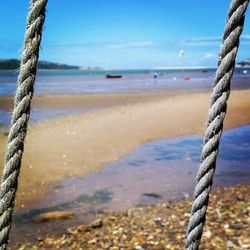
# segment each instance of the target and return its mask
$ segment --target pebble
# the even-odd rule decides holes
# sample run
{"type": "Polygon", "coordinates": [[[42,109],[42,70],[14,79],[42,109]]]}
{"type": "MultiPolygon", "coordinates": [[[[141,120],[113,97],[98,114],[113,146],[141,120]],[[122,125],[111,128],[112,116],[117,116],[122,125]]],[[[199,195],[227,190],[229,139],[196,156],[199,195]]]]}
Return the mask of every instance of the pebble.
{"type": "Polygon", "coordinates": [[[103,223],[104,222],[100,219],[97,219],[91,224],[92,228],[98,228],[102,227],[103,223]]]}
{"type": "MultiPolygon", "coordinates": [[[[10,250],[25,249],[54,249],[71,250],[75,249],[96,250],[166,250],[164,249],[176,250],[183,249],[185,244],[185,239],[186,229],[190,215],[189,213],[192,201],[192,197],[180,201],[154,205],[130,209],[128,211],[116,213],[108,212],[98,215],[100,217],[88,225],[84,225],[70,228],[67,233],[61,236],[46,236],[38,242],[18,244],[10,246],[10,250]]],[[[240,249],[244,250],[249,249],[250,244],[249,221],[250,194],[249,189],[250,185],[241,185],[233,187],[220,189],[216,190],[210,198],[206,223],[202,240],[201,241],[200,249],[240,249]],[[244,198],[244,207],[243,207],[241,198],[238,197],[241,193],[244,198]]]]}

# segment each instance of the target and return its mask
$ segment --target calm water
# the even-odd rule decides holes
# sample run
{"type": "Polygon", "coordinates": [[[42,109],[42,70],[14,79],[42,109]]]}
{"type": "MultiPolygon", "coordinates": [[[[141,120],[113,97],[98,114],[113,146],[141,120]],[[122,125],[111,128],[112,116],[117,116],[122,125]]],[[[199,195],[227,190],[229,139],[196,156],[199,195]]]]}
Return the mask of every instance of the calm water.
{"type": "MultiPolygon", "coordinates": [[[[21,210],[14,217],[13,236],[17,239],[33,238],[36,236],[45,232],[58,232],[72,225],[80,224],[88,221],[94,218],[99,211],[106,211],[110,209],[117,211],[145,204],[157,203],[180,198],[190,195],[193,192],[195,183],[194,181],[199,164],[199,160],[202,143],[202,138],[197,136],[186,136],[173,139],[165,139],[154,141],[141,145],[129,155],[106,167],[102,170],[84,177],[75,177],[59,182],[52,190],[51,194],[44,200],[30,208],[21,210]],[[47,223],[40,225],[34,225],[29,221],[39,213],[54,210],[71,210],[76,213],[75,217],[72,221],[47,223]]],[[[237,184],[250,182],[250,125],[234,129],[224,132],[222,139],[214,182],[214,187],[223,186],[228,186],[237,184]]]]}
{"type": "MultiPolygon", "coordinates": [[[[155,92],[160,91],[177,92],[195,92],[210,91],[213,85],[213,81],[215,70],[211,69],[205,70],[158,70],[154,71],[150,70],[141,70],[105,71],[85,71],[69,70],[39,71],[35,87],[35,94],[41,95],[56,94],[70,94],[93,93],[108,93],[131,92],[155,92]],[[124,77],[120,79],[106,79],[105,76],[107,73],[116,74],[120,74],[124,77]],[[158,76],[157,81],[153,77],[153,72],[157,72],[158,76]],[[184,80],[183,76],[189,76],[191,80],[184,80]]],[[[32,109],[31,114],[31,122],[35,122],[54,117],[77,113],[82,113],[88,111],[81,109],[68,109],[63,107],[58,109],[32,109]]],[[[14,95],[16,88],[17,72],[0,70],[0,96],[14,95]]],[[[250,89],[250,70],[244,75],[242,70],[236,69],[232,84],[233,89],[250,89]]],[[[0,107],[0,128],[9,128],[11,111],[0,107]]]]}
{"type": "MultiPolygon", "coordinates": [[[[72,115],[75,114],[81,114],[89,111],[92,109],[76,108],[59,108],[61,109],[55,108],[50,108],[52,109],[44,108],[32,108],[30,118],[30,123],[40,122],[41,121],[50,119],[55,117],[72,115]]],[[[1,109],[0,110],[0,130],[6,130],[9,128],[11,119],[12,112],[7,110],[1,109]]]]}
{"type": "MultiPolygon", "coordinates": [[[[174,91],[179,90],[202,91],[209,89],[212,85],[215,70],[208,69],[206,70],[154,70],[134,70],[112,71],[83,71],[71,70],[61,71],[39,71],[35,86],[35,94],[41,95],[52,94],[68,94],[91,93],[106,93],[129,92],[159,91],[163,90],[174,91]],[[116,74],[120,74],[124,77],[120,79],[106,79],[105,76],[107,73],[116,74]],[[154,71],[158,73],[158,79],[154,80],[153,75],[154,71]],[[190,76],[190,81],[183,80],[183,76],[190,76]]],[[[12,95],[15,93],[17,77],[17,72],[9,71],[0,71],[0,96],[12,95]]],[[[250,73],[249,69],[247,74],[243,74],[241,70],[237,70],[236,69],[232,87],[242,89],[250,87],[250,83],[249,79],[250,73]]]]}

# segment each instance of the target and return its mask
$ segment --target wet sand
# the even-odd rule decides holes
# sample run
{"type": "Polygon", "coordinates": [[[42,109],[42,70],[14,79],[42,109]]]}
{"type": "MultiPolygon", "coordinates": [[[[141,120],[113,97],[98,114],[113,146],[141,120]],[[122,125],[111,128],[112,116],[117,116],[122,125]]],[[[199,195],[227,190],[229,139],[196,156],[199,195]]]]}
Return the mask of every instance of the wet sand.
{"type": "MultiPolygon", "coordinates": [[[[32,101],[32,108],[48,108],[52,109],[61,108],[84,108],[84,109],[100,107],[110,107],[112,106],[128,104],[142,102],[147,102],[152,100],[156,100],[162,97],[162,98],[166,96],[166,93],[161,93],[122,93],[110,94],[93,94],[71,95],[35,95],[32,101]]],[[[11,110],[13,106],[13,96],[4,96],[0,98],[0,109],[11,110]]],[[[172,94],[167,94],[173,96],[178,94],[175,93],[170,93],[172,94]]]]}
{"type": "MultiPolygon", "coordinates": [[[[209,94],[205,93],[172,94],[161,93],[157,94],[123,94],[64,96],[51,96],[37,97],[33,106],[56,107],[66,105],[74,105],[81,107],[92,106],[99,102],[102,109],[83,114],[58,118],[32,125],[28,131],[17,197],[17,208],[23,207],[40,199],[49,191],[51,185],[62,179],[72,176],[86,175],[91,172],[100,170],[104,166],[126,155],[141,144],[151,140],[193,134],[203,134],[209,102],[209,94]]],[[[236,127],[250,123],[250,90],[232,92],[229,102],[228,112],[225,123],[225,129],[236,127]]],[[[0,159],[3,163],[3,156],[6,140],[6,135],[0,134],[0,159]]]]}

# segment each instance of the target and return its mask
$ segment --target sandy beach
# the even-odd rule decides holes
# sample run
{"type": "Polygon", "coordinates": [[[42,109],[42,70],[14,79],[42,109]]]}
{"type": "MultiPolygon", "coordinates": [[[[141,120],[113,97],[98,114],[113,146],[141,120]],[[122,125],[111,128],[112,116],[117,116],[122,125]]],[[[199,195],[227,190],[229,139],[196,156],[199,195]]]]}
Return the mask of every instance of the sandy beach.
{"type": "MultiPolygon", "coordinates": [[[[205,93],[171,94],[164,93],[150,94],[138,94],[134,94],[57,96],[38,96],[34,98],[34,107],[45,107],[49,108],[66,106],[87,108],[85,106],[102,108],[79,115],[75,115],[53,119],[31,125],[28,131],[20,178],[16,204],[17,208],[23,207],[40,199],[49,191],[51,186],[58,181],[71,176],[82,176],[94,171],[98,171],[106,165],[126,155],[141,144],[156,139],[195,134],[202,136],[206,119],[209,102],[209,94],[205,93]]],[[[244,90],[231,92],[225,125],[225,129],[241,126],[250,123],[250,90],[244,90]]],[[[0,137],[0,158],[3,163],[7,135],[2,133],[0,137]]],[[[1,98],[0,106],[10,107],[10,97],[1,98]]]]}
{"type": "MultiPolygon", "coordinates": [[[[126,93],[104,94],[86,94],[76,95],[78,94],[72,95],[34,95],[32,102],[32,107],[35,108],[84,108],[84,109],[100,107],[107,107],[135,103],[142,102],[146,102],[154,100],[157,100],[162,97],[166,97],[166,93],[162,93],[158,92],[159,93],[126,93]]],[[[0,108],[2,109],[11,110],[13,106],[13,97],[9,96],[4,96],[0,98],[0,108]]],[[[171,93],[170,95],[178,95],[175,93],[171,93]]]]}
{"type": "Polygon", "coordinates": [[[202,1],[192,6],[188,0],[180,4],[176,1],[111,1],[92,1],[61,2],[59,12],[57,3],[45,1],[32,1],[28,4],[18,0],[14,5],[9,1],[4,1],[0,31],[4,36],[0,43],[0,168],[2,182],[0,186],[1,205],[0,210],[0,249],[25,250],[35,249],[114,250],[177,250],[185,248],[198,248],[208,250],[250,250],[250,120],[250,58],[249,54],[250,26],[246,25],[248,1],[232,1],[230,5],[225,1],[202,1]],[[204,145],[205,130],[214,114],[217,120],[213,121],[219,129],[219,141],[214,127],[209,133],[215,136],[204,145]],[[214,104],[221,110],[216,112],[210,110],[211,100],[220,96],[214,104]],[[199,179],[201,163],[208,173],[199,179]],[[16,131],[22,138],[12,140],[16,131]],[[203,154],[211,154],[203,161],[203,154]],[[224,115],[217,115],[222,110],[224,115]],[[224,107],[219,107],[224,101],[224,107]]]}

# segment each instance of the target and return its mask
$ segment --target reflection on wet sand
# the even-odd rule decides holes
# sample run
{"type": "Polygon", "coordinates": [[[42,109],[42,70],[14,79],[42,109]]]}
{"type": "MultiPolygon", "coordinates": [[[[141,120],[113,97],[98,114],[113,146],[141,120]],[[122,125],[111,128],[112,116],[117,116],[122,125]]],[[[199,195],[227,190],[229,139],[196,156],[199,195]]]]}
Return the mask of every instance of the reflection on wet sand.
{"type": "MultiPolygon", "coordinates": [[[[84,177],[76,177],[60,182],[54,187],[52,192],[41,202],[31,208],[19,211],[14,218],[15,223],[14,228],[23,228],[26,233],[26,237],[33,237],[34,232],[53,232],[55,229],[58,233],[69,226],[87,222],[94,219],[96,214],[102,211],[118,211],[141,205],[166,202],[164,201],[179,199],[188,196],[193,192],[194,184],[194,180],[199,163],[199,158],[202,140],[199,136],[185,136],[174,139],[163,139],[147,143],[140,146],[131,154],[112,164],[98,172],[90,174],[84,177]],[[70,221],[46,223],[38,226],[31,223],[39,214],[59,210],[69,210],[74,212],[74,219],[70,221]]],[[[229,130],[224,133],[221,144],[221,147],[214,184],[215,187],[224,186],[229,186],[241,183],[249,183],[250,179],[250,171],[249,167],[250,159],[250,149],[249,145],[250,137],[250,126],[244,126],[239,128],[229,130]]]]}

